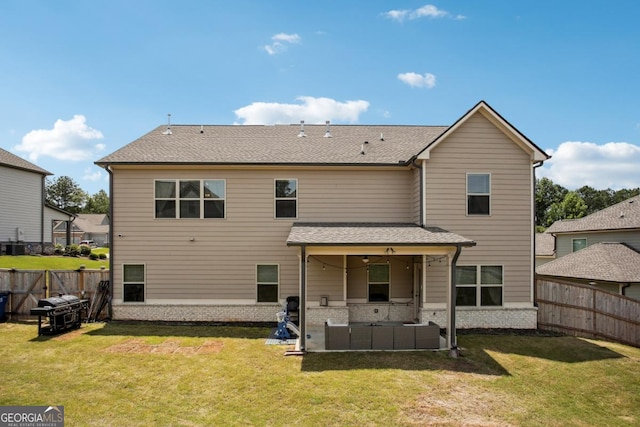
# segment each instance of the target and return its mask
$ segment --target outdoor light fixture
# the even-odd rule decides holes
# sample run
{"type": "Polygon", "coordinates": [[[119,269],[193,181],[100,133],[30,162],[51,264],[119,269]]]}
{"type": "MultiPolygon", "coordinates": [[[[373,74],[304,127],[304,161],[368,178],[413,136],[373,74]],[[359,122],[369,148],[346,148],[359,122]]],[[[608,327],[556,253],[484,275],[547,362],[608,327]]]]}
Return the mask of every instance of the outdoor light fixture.
{"type": "Polygon", "coordinates": [[[369,260],[368,256],[363,256],[362,261],[362,262],[366,264],[370,261],[369,260]]]}

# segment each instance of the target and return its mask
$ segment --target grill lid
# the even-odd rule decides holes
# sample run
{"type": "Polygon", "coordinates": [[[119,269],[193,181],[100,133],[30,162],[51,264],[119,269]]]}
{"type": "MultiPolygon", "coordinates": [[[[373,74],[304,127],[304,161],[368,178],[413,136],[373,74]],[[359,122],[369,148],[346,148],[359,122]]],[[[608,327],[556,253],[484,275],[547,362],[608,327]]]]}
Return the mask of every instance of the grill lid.
{"type": "Polygon", "coordinates": [[[73,295],[62,295],[58,297],[52,297],[44,299],[39,300],[38,307],[60,307],[76,303],[77,303],[81,300],[79,298],[73,295]]]}

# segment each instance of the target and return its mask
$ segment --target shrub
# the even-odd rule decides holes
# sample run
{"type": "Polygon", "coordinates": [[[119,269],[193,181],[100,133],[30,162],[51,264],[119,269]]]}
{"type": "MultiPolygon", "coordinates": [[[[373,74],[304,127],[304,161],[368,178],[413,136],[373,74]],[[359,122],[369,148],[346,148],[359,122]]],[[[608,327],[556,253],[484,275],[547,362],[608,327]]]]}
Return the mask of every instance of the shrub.
{"type": "Polygon", "coordinates": [[[77,257],[80,253],[79,246],[75,244],[73,244],[66,247],[64,255],[67,256],[77,257]]]}
{"type": "Polygon", "coordinates": [[[80,254],[83,256],[88,256],[91,254],[91,250],[90,246],[86,245],[80,245],[79,248],[80,254]]]}
{"type": "Polygon", "coordinates": [[[99,253],[98,255],[99,259],[103,260],[107,258],[107,255],[104,253],[99,253]]]}
{"type": "Polygon", "coordinates": [[[59,243],[55,245],[54,250],[54,254],[57,255],[63,255],[65,251],[65,249],[63,245],[59,243]]]}
{"type": "Polygon", "coordinates": [[[89,258],[89,259],[93,260],[97,260],[99,258],[98,254],[92,252],[88,254],[89,258]]]}

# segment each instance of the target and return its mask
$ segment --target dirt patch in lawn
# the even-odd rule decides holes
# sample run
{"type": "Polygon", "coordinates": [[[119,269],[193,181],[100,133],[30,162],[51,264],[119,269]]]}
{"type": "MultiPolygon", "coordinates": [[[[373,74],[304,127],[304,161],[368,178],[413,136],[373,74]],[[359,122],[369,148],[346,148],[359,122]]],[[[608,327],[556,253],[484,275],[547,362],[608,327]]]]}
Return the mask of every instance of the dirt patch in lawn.
{"type": "Polygon", "coordinates": [[[508,396],[472,383],[453,374],[443,374],[439,376],[438,386],[422,394],[415,400],[406,405],[404,413],[406,418],[405,422],[410,425],[429,426],[498,426],[503,427],[514,426],[503,418],[505,413],[523,412],[522,408],[508,396]]]}
{"type": "Polygon", "coordinates": [[[219,353],[223,347],[222,341],[208,340],[201,345],[197,346],[180,346],[180,340],[174,339],[168,339],[159,344],[146,344],[143,340],[134,338],[109,347],[106,351],[112,353],[150,354],[179,354],[183,355],[194,354],[204,354],[219,353]]]}
{"type": "Polygon", "coordinates": [[[59,341],[66,341],[71,340],[85,333],[85,330],[79,329],[75,329],[75,330],[67,332],[65,332],[53,338],[54,340],[59,341]]]}

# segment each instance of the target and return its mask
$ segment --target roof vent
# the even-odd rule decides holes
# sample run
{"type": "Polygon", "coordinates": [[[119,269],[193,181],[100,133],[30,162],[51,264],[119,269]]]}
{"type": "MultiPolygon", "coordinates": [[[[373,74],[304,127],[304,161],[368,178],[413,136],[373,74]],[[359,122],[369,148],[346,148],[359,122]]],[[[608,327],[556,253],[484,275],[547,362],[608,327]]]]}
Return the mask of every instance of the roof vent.
{"type": "Polygon", "coordinates": [[[367,144],[366,140],[361,146],[361,149],[360,154],[363,155],[365,154],[365,144],[367,144]]]}
{"type": "Polygon", "coordinates": [[[328,120],[324,123],[326,123],[326,131],[324,137],[327,138],[331,138],[332,136],[330,130],[330,121],[328,120]]]}
{"type": "Polygon", "coordinates": [[[306,137],[306,135],[304,129],[304,120],[301,120],[300,122],[301,128],[300,126],[300,131],[298,135],[298,137],[306,137]]]}
{"type": "Polygon", "coordinates": [[[203,125],[201,125],[200,129],[200,133],[203,134],[204,132],[203,125]]]}
{"type": "Polygon", "coordinates": [[[382,133],[380,133],[380,141],[384,141],[384,134],[382,133]]]}
{"type": "Polygon", "coordinates": [[[161,134],[166,135],[171,135],[172,133],[171,128],[171,124],[170,117],[171,119],[171,115],[169,112],[168,117],[168,122],[167,129],[161,134]]]}

